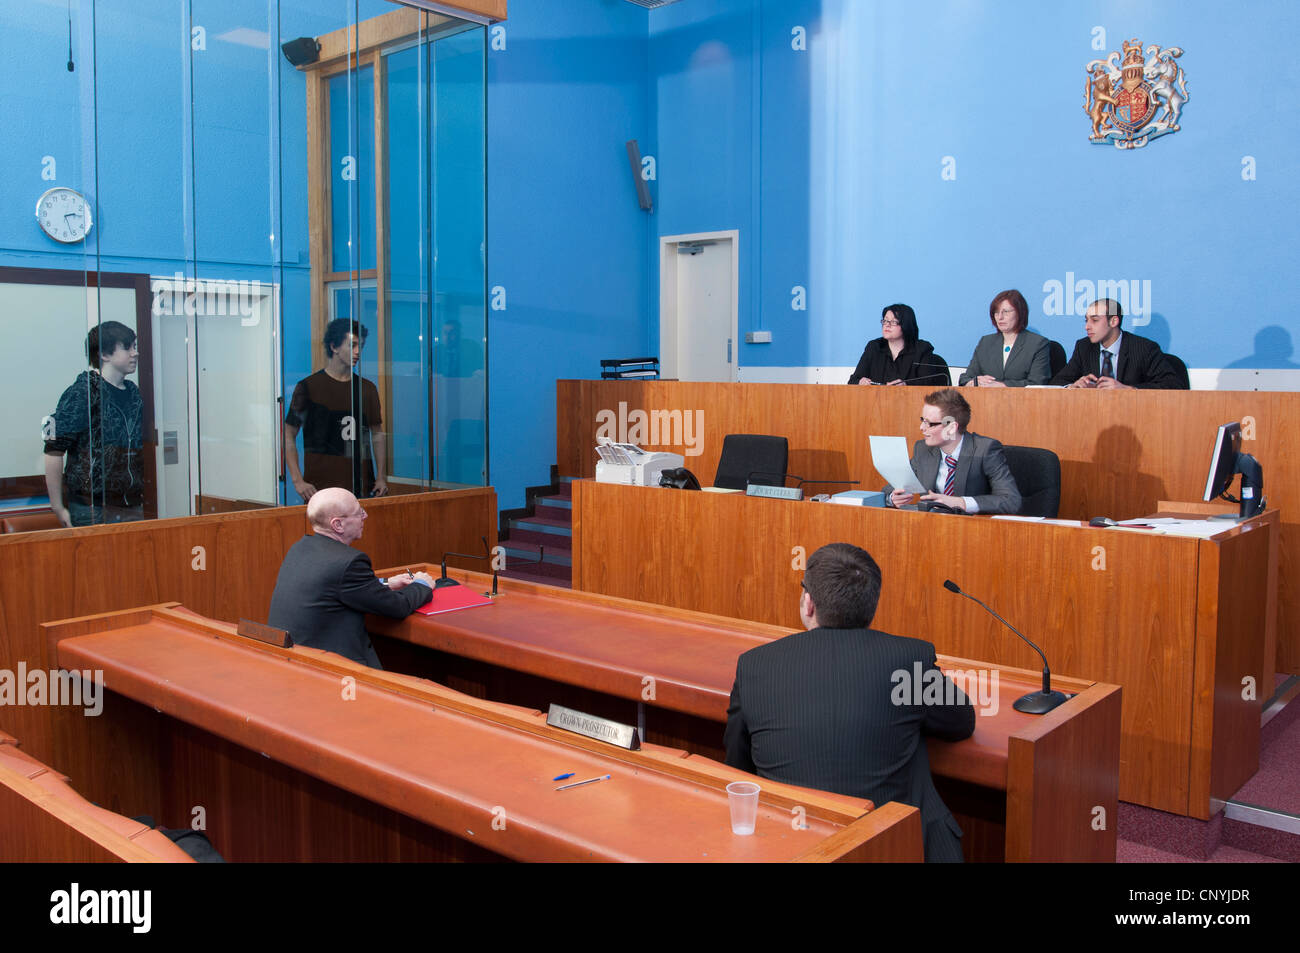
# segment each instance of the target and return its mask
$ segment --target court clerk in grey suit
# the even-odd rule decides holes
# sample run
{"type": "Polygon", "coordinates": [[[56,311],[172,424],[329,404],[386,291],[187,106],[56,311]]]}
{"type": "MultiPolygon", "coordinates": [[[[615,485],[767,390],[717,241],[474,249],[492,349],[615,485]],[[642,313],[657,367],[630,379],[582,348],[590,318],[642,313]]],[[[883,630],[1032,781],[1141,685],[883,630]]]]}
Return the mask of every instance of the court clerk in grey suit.
{"type": "Polygon", "coordinates": [[[920,808],[926,861],[961,862],[961,830],[935,789],[929,769],[926,735],[955,742],[973,734],[975,714],[968,697],[937,669],[934,645],[922,640],[898,637],[868,628],[879,604],[881,569],[866,551],[842,542],[819,548],[807,561],[799,607],[805,630],[746,652],[739,656],[725,733],[726,763],[766,778],[872,800],[878,806],[892,800],[920,808]],[[927,694],[917,678],[933,685],[927,694]]]}
{"type": "Polygon", "coordinates": [[[366,514],[354,494],[342,488],[325,488],[313,494],[307,504],[307,516],[315,534],[305,536],[291,547],[280,568],[268,616],[269,625],[286,630],[296,643],[327,650],[374,668],[382,668],[363,623],[366,612],[402,619],[432,598],[434,583],[428,573],[402,574],[382,583],[375,575],[368,556],[350,545],[361,537],[366,514]]]}
{"type": "MultiPolygon", "coordinates": [[[[914,445],[911,466],[922,486],[933,488],[920,498],[968,513],[1016,514],[1021,506],[1021,496],[1007,463],[1000,442],[967,430],[971,417],[970,405],[956,388],[946,388],[927,395],[922,409],[920,426],[923,439],[914,445]],[[956,470],[949,486],[949,470],[956,470]],[[948,463],[955,460],[955,468],[948,463]]],[[[899,507],[912,502],[914,494],[886,485],[886,506],[899,507]]]]}
{"type": "Polygon", "coordinates": [[[995,296],[989,307],[990,316],[995,332],[981,338],[966,370],[959,379],[959,385],[993,387],[1037,385],[1046,385],[1051,377],[1049,342],[1047,338],[1027,330],[1028,304],[1019,290],[1010,289],[995,296]]]}

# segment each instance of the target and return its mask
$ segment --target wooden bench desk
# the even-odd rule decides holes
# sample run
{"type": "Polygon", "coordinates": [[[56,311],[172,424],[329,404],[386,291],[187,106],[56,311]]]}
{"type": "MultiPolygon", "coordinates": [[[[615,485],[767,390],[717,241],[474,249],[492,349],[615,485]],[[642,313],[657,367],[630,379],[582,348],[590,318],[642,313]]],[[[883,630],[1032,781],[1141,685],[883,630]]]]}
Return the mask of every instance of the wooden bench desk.
{"type": "MultiPolygon", "coordinates": [[[[779,627],[503,579],[493,605],[397,621],[371,616],[367,621],[386,666],[423,675],[479,695],[539,707],[552,701],[630,722],[642,714],[647,738],[721,759],[723,726],[739,654],[790,632],[779,627]]],[[[950,672],[997,671],[999,691],[996,714],[978,716],[975,736],[963,742],[929,741],[931,767],[946,801],[963,825],[968,860],[1114,860],[1119,746],[1120,691],[1114,686],[1057,678],[1053,685],[1077,695],[1055,712],[1043,717],[1022,714],[1011,708],[1015,698],[1042,685],[1038,673],[941,656],[940,665],[950,672]],[[1096,806],[1104,809],[1106,829],[1094,830],[1096,806]]],[[[448,574],[483,592],[490,586],[490,576],[455,569],[448,574]]]]}
{"type": "Polygon", "coordinates": [[[764,782],[755,836],[737,837],[730,830],[725,784],[748,776],[706,759],[658,747],[631,753],[549,727],[539,712],[477,700],[420,679],[369,669],[323,651],[300,647],[279,649],[241,637],[230,627],[170,606],[141,609],[44,625],[52,655],[63,668],[101,670],[107,690],[104,713],[83,726],[84,742],[131,756],[145,782],[123,779],[110,797],[134,787],[151,788],[165,811],[204,809],[208,837],[229,860],[508,859],[542,861],[743,861],[920,860],[921,829],[916,809],[891,803],[874,810],[868,801],[764,782]],[[563,792],[551,778],[566,771],[579,780],[609,774],[610,780],[563,792]]]}

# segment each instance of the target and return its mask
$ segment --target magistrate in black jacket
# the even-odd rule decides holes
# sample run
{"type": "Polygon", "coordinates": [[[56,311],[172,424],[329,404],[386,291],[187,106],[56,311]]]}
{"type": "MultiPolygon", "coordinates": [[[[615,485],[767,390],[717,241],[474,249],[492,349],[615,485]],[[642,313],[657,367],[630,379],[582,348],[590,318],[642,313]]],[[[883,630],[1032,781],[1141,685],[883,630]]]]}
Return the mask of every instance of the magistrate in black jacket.
{"type": "Polygon", "coordinates": [[[1051,380],[1051,385],[1067,385],[1073,388],[1127,389],[1187,389],[1185,385],[1156,342],[1138,335],[1121,331],[1122,309],[1118,301],[1103,297],[1090,305],[1085,316],[1085,337],[1077,340],[1071,360],[1051,380]]]}
{"type": "Polygon", "coordinates": [[[279,572],[268,618],[269,625],[288,631],[295,643],[327,650],[374,668],[382,668],[363,623],[366,612],[401,619],[432,599],[434,581],[426,572],[396,576],[383,583],[375,576],[368,556],[350,545],[361,537],[366,514],[354,495],[343,488],[325,488],[313,494],[307,505],[307,516],[314,532],[297,541],[286,555],[279,572]]]}
{"type": "Polygon", "coordinates": [[[848,383],[852,385],[884,384],[930,386],[949,383],[950,378],[946,363],[936,357],[930,342],[919,339],[919,329],[913,308],[904,304],[893,304],[883,309],[880,323],[882,335],[867,344],[848,383]]]}
{"type": "Polygon", "coordinates": [[[843,542],[819,548],[807,561],[799,610],[805,630],[743,653],[739,658],[725,733],[726,763],[774,780],[872,800],[877,806],[893,800],[920,808],[926,861],[962,861],[961,830],[935,790],[930,773],[925,736],[958,741],[973,734],[976,713],[966,696],[937,667],[934,646],[926,641],[893,636],[867,628],[875,614],[881,590],[881,571],[868,552],[843,542]]]}

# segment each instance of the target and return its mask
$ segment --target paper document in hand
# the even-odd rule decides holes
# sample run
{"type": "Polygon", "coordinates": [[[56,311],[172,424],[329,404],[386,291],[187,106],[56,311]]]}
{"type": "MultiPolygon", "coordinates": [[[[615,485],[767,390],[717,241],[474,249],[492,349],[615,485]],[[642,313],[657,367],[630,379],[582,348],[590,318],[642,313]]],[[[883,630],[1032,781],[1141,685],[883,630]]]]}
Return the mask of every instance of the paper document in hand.
{"type": "Polygon", "coordinates": [[[907,442],[905,438],[896,436],[879,436],[873,435],[868,438],[873,464],[876,469],[885,480],[896,489],[917,493],[925,492],[911,467],[907,442]]]}

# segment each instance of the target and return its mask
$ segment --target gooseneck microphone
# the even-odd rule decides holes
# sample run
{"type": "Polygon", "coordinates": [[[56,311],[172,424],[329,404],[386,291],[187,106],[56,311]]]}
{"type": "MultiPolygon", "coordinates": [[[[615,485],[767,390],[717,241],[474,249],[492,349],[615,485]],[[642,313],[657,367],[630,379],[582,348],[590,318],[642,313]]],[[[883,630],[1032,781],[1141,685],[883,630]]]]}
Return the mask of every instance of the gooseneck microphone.
{"type": "Polygon", "coordinates": [[[1042,681],[1042,691],[1028,693],[1015,701],[1012,707],[1017,711],[1033,714],[1044,714],[1051,711],[1066,701],[1067,697],[1062,693],[1051,689],[1049,668],[1046,657],[1039,647],[1032,642],[982,601],[964,592],[952,580],[945,580],[943,584],[944,588],[954,593],[964,596],[979,605],[1010,629],[1039,654],[1043,661],[1042,681]]]}

